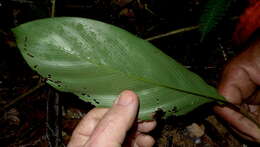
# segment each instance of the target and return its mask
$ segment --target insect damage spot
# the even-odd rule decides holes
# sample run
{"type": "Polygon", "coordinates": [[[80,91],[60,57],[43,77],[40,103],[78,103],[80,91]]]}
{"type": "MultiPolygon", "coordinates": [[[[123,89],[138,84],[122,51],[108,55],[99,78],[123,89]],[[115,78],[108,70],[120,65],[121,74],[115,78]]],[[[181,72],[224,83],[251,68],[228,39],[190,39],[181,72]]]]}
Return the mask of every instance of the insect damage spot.
{"type": "Polygon", "coordinates": [[[53,82],[57,84],[62,84],[62,81],[57,80],[55,81],[53,82]]]}
{"type": "Polygon", "coordinates": [[[173,113],[179,112],[178,111],[178,110],[176,106],[175,105],[172,109],[168,110],[168,112],[173,113]]]}
{"type": "Polygon", "coordinates": [[[27,55],[33,58],[34,56],[32,54],[28,53],[27,54],[27,55]]]}
{"type": "Polygon", "coordinates": [[[174,106],[171,111],[174,113],[178,112],[178,110],[176,106],[174,106]]]}
{"type": "Polygon", "coordinates": [[[83,88],[83,91],[85,91],[81,93],[82,95],[83,96],[92,97],[88,94],[87,89],[88,88],[83,88]]]}
{"type": "Polygon", "coordinates": [[[38,66],[39,65],[34,65],[33,68],[37,68],[38,66]]]}
{"type": "Polygon", "coordinates": [[[163,109],[159,108],[153,113],[153,116],[152,114],[153,119],[162,119],[165,115],[166,113],[163,109]]]}
{"type": "Polygon", "coordinates": [[[51,75],[47,75],[48,77],[46,79],[51,82],[54,83],[59,87],[63,86],[62,85],[62,82],[57,80],[55,82],[52,78],[51,80],[51,75]]]}
{"type": "Polygon", "coordinates": [[[87,95],[85,93],[81,93],[82,97],[83,96],[87,95]]]}
{"type": "Polygon", "coordinates": [[[99,102],[95,99],[93,99],[96,104],[100,104],[100,102],[99,102]]]}
{"type": "Polygon", "coordinates": [[[47,77],[48,80],[54,83],[55,83],[52,79],[48,78],[47,77]]]}
{"type": "Polygon", "coordinates": [[[24,48],[23,48],[26,52],[27,48],[27,44],[28,38],[29,37],[25,36],[24,41],[24,48]]]}
{"type": "Polygon", "coordinates": [[[160,99],[156,98],[156,103],[159,104],[159,100],[160,99]]]}

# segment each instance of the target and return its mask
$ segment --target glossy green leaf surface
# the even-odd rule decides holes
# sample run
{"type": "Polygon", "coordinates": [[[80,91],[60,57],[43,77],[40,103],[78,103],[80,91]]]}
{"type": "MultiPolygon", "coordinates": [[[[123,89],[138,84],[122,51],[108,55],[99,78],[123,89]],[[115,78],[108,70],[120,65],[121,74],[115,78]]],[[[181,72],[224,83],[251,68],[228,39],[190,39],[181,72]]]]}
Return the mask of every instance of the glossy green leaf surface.
{"type": "Polygon", "coordinates": [[[60,91],[71,92],[75,94],[85,101],[87,101],[99,107],[110,107],[115,99],[121,91],[127,89],[132,90],[138,94],[140,99],[140,107],[139,118],[144,120],[151,119],[155,111],[162,110],[165,112],[165,116],[174,115],[182,115],[187,113],[199,106],[213,100],[225,100],[217,92],[214,88],[206,84],[200,77],[184,68],[183,66],[162,52],[150,43],[137,37],[126,31],[112,25],[89,19],[68,17],[62,17],[58,18],[51,18],[38,20],[23,24],[13,29],[18,46],[24,58],[32,69],[36,70],[40,75],[46,78],[48,83],[60,91]]]}

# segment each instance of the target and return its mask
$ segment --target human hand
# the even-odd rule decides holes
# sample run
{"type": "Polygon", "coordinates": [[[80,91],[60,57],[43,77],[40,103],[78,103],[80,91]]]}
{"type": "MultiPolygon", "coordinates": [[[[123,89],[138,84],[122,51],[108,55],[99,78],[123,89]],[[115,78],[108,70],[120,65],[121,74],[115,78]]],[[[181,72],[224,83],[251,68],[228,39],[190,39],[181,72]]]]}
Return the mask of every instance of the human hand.
{"type": "MultiPolygon", "coordinates": [[[[260,93],[259,89],[260,81],[260,39],[256,40],[249,48],[233,59],[226,67],[223,72],[222,79],[218,88],[220,93],[230,102],[236,105],[239,105],[244,108],[247,112],[252,117],[260,124],[260,93]]],[[[260,143],[260,128],[257,127],[257,125],[245,117],[241,114],[230,108],[226,107],[220,107],[218,106],[214,108],[217,113],[227,121],[231,124],[235,131],[243,137],[252,141],[256,141],[256,142],[260,143]]]]}
{"type": "Polygon", "coordinates": [[[81,121],[77,126],[73,133],[72,137],[67,147],[118,147],[122,146],[143,147],[150,147],[154,145],[154,140],[151,136],[143,134],[154,129],[156,125],[156,121],[144,122],[136,122],[136,118],[138,110],[139,105],[139,101],[137,95],[130,91],[123,91],[113,105],[112,108],[95,108],[88,113],[81,121]]]}

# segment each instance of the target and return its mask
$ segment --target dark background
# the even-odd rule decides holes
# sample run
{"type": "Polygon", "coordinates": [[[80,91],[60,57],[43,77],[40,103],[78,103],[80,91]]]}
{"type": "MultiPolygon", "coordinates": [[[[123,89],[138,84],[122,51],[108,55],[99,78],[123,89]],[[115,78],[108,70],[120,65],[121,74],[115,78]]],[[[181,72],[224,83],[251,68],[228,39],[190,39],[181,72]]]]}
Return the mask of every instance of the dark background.
{"type": "MultiPolygon", "coordinates": [[[[25,146],[65,146],[69,139],[74,128],[83,115],[89,111],[93,106],[80,100],[75,96],[71,94],[59,92],[47,85],[39,85],[40,76],[30,69],[22,58],[16,46],[11,30],[18,25],[33,20],[43,18],[50,17],[52,9],[52,5],[51,0],[0,0],[0,111],[1,115],[0,122],[0,147],[25,146]]],[[[113,24],[129,31],[144,39],[172,31],[178,29],[198,25],[199,18],[202,13],[207,0],[123,0],[119,1],[115,0],[56,0],[55,16],[72,16],[96,19],[108,23],[113,24]]],[[[239,16],[243,11],[247,4],[246,0],[236,1],[232,2],[232,5],[220,23],[206,38],[203,42],[200,42],[200,34],[198,30],[191,31],[161,38],[152,41],[150,42],[191,70],[203,77],[211,85],[216,86],[223,67],[226,62],[234,56],[238,54],[243,48],[234,46],[231,41],[233,32],[239,16]]],[[[166,120],[160,120],[157,128],[152,134],[156,140],[156,146],[170,147],[175,146],[214,146],[218,147],[227,146],[242,147],[243,143],[253,147],[254,145],[240,138],[231,131],[228,126],[217,117],[211,110],[211,104],[200,108],[189,115],[177,118],[173,117],[166,120]],[[193,123],[198,124],[204,132],[203,136],[196,138],[190,136],[186,127],[193,123]]]]}

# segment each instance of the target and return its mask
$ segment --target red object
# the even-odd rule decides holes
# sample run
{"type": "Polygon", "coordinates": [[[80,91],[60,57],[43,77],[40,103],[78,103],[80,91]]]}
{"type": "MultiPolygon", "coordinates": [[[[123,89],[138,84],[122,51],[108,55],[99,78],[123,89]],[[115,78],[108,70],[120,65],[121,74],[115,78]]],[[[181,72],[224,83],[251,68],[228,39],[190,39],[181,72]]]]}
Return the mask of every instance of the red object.
{"type": "Polygon", "coordinates": [[[260,0],[249,0],[250,4],[250,5],[240,17],[239,23],[237,24],[235,32],[233,34],[233,39],[234,43],[238,45],[243,43],[248,40],[251,35],[259,28],[260,28],[260,0]]]}

